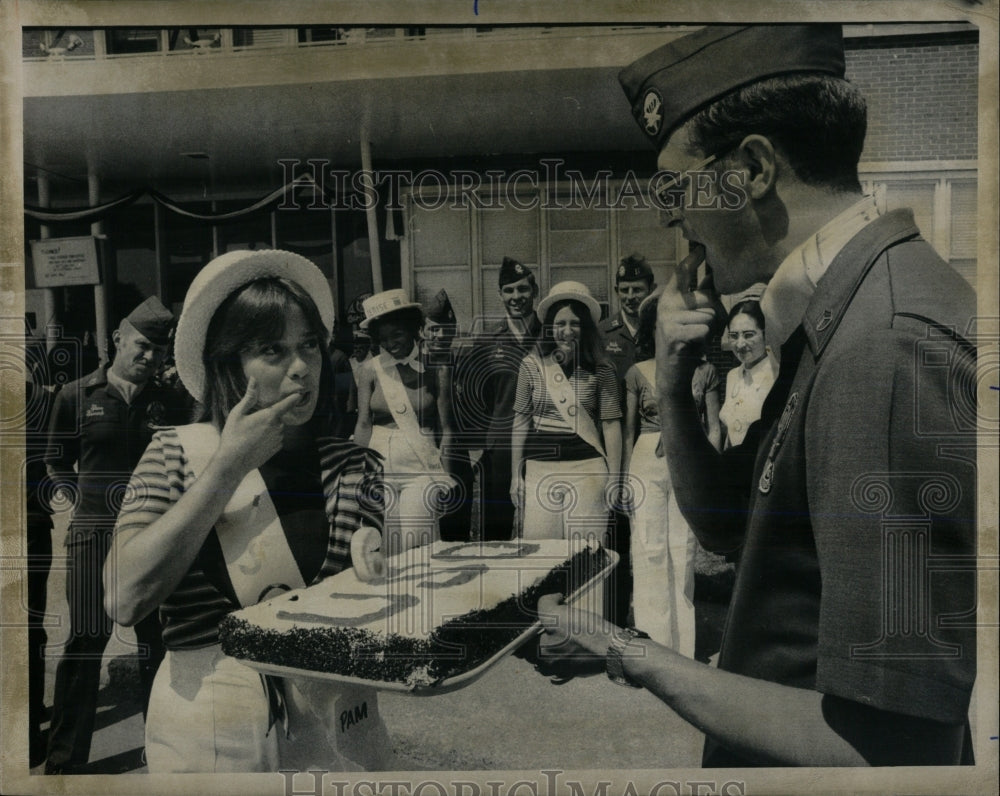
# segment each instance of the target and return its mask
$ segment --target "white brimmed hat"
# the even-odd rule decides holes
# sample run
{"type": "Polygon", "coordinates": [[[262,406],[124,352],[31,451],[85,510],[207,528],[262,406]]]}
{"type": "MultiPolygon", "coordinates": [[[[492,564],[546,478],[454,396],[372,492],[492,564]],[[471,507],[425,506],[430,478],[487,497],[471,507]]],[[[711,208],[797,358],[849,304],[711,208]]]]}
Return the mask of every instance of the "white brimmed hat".
{"type": "Polygon", "coordinates": [[[361,329],[367,329],[371,321],[393,312],[412,307],[421,307],[419,303],[410,300],[405,290],[401,289],[392,289],[377,293],[363,300],[362,307],[365,317],[359,324],[361,329]]]}
{"type": "Polygon", "coordinates": [[[281,250],[235,250],[222,255],[209,262],[194,278],[185,297],[175,336],[175,358],[178,374],[187,391],[197,400],[203,400],[205,387],[205,373],[203,354],[209,324],[221,303],[239,288],[258,279],[273,277],[284,278],[299,285],[314,300],[322,321],[328,332],[333,328],[335,313],[329,282],[317,266],[301,255],[281,250]]]}
{"type": "Polygon", "coordinates": [[[569,299],[581,302],[587,307],[595,324],[600,321],[601,311],[600,305],[593,297],[586,286],[579,282],[570,280],[560,282],[553,286],[548,293],[539,303],[537,307],[537,316],[543,320],[549,308],[556,302],[569,299]]]}

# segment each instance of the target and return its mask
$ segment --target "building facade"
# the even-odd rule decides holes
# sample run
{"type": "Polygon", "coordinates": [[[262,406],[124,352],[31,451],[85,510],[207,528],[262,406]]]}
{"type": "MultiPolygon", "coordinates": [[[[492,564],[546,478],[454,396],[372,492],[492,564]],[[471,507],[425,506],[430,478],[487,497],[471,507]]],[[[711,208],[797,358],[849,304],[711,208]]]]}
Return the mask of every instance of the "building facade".
{"type": "MultiPolygon", "coordinates": [[[[26,307],[38,335],[50,325],[104,336],[137,299],[154,294],[177,309],[194,274],[214,256],[235,248],[279,247],[314,259],[330,280],[341,318],[357,294],[401,285],[422,301],[446,287],[464,330],[499,310],[495,279],[503,256],[513,256],[537,271],[542,290],[563,279],[579,279],[613,313],[613,264],[631,252],[644,253],[662,279],[686,251],[678,234],[661,229],[654,203],[655,157],[634,125],[615,77],[621,66],[692,28],[688,26],[511,26],[500,27],[84,28],[23,29],[26,240],[94,235],[103,237],[102,285],[40,289],[34,285],[28,245],[26,307]]],[[[971,24],[847,25],[847,74],[869,101],[869,131],[861,166],[863,184],[887,207],[912,206],[925,237],[972,283],[976,275],[978,31],[971,24]]]]}

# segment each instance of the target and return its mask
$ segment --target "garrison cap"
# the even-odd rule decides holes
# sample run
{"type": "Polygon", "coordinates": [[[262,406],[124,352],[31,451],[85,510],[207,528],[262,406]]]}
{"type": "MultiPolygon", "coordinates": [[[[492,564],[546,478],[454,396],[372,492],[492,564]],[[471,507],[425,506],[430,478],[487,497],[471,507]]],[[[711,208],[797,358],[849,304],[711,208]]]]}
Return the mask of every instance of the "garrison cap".
{"type": "Polygon", "coordinates": [[[135,308],[125,319],[128,323],[151,342],[156,345],[165,345],[169,343],[170,334],[174,324],[174,316],[161,302],[156,296],[151,296],[135,308]]]}
{"type": "Polygon", "coordinates": [[[767,78],[790,73],[822,73],[843,78],[845,69],[842,28],[837,24],[709,26],[664,45],[637,60],[619,73],[619,81],[632,107],[633,116],[653,146],[659,151],[675,129],[710,103],[743,86],[767,78]]]}
{"type": "Polygon", "coordinates": [[[615,275],[615,281],[616,285],[622,281],[631,281],[646,280],[650,282],[654,281],[654,275],[644,256],[640,254],[632,254],[627,257],[622,259],[615,275]]]}
{"type": "Polygon", "coordinates": [[[438,324],[452,324],[456,323],[456,317],[446,290],[442,288],[429,302],[425,310],[425,317],[431,321],[438,324]]]}
{"type": "Polygon", "coordinates": [[[532,272],[518,261],[509,257],[504,257],[499,274],[499,288],[507,284],[521,280],[532,276],[532,272]]]}

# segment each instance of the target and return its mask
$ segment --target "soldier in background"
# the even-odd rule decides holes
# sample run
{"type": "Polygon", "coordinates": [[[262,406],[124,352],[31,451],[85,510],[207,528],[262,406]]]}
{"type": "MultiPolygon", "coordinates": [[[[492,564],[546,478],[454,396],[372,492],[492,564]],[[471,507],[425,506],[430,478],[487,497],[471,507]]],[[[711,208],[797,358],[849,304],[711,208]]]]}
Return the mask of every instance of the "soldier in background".
{"type": "MultiPolygon", "coordinates": [[[[442,288],[425,306],[425,320],[423,332],[425,343],[425,355],[429,366],[440,368],[443,377],[442,386],[448,393],[448,404],[453,407],[460,394],[456,387],[454,364],[462,349],[458,337],[458,325],[457,318],[446,290],[442,288]]],[[[468,442],[455,435],[454,442],[442,450],[442,458],[446,470],[457,482],[445,498],[444,513],[439,521],[441,539],[447,541],[470,541],[473,486],[474,476],[468,442]]]]}
{"type": "MultiPolygon", "coordinates": [[[[51,418],[45,462],[56,489],[68,488],[77,498],[67,537],[67,594],[70,622],[70,636],[57,669],[45,773],[64,774],[78,772],[88,761],[96,713],[102,657],[114,625],[104,609],[103,571],[123,489],[157,427],[178,421],[177,393],[151,384],[167,353],[174,316],[153,296],[134,309],[112,334],[116,352],[111,365],[105,364],[84,378],[66,385],[57,395],[51,418]]],[[[159,620],[155,611],[134,627],[139,645],[139,669],[144,695],[144,712],[154,675],[164,652],[159,620]]]]}
{"type": "Polygon", "coordinates": [[[511,468],[511,437],[514,416],[513,407],[519,368],[522,359],[534,346],[543,330],[534,308],[539,290],[533,272],[514,258],[504,257],[498,281],[499,295],[506,317],[492,328],[474,339],[467,356],[460,357],[456,367],[456,379],[459,396],[456,412],[460,433],[470,439],[469,447],[482,447],[483,453],[478,465],[483,509],[481,536],[483,540],[510,540],[513,533],[515,508],[510,498],[511,468]],[[467,425],[477,426],[474,430],[467,430],[467,425]]]}

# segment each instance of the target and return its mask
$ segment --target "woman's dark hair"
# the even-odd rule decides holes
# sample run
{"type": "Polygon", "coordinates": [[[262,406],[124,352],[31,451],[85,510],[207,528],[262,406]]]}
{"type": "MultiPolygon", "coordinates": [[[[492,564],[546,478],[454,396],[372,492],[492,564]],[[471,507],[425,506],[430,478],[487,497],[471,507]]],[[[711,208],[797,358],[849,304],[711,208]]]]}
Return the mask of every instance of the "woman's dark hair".
{"type": "Polygon", "coordinates": [[[652,358],[655,354],[655,333],[659,296],[655,296],[642,302],[639,308],[639,320],[636,332],[636,360],[640,361],[652,358]]]}
{"type": "MultiPolygon", "coordinates": [[[[744,86],[711,103],[684,124],[690,145],[706,155],[727,154],[748,135],[759,134],[767,137],[787,158],[797,177],[805,184],[840,192],[859,193],[858,164],[864,144],[867,122],[866,102],[857,87],[845,80],[826,75],[800,73],[773,77],[744,86]]],[[[720,157],[720,163],[725,166],[726,158],[720,157]]]]}
{"type": "Polygon", "coordinates": [[[370,321],[368,330],[373,342],[378,343],[380,325],[387,321],[398,324],[413,335],[414,339],[419,339],[424,323],[424,313],[420,307],[407,307],[386,314],[370,321]]]}
{"type": "Polygon", "coordinates": [[[311,330],[317,337],[322,355],[322,365],[319,388],[319,400],[312,420],[319,422],[318,434],[328,433],[333,421],[333,374],[329,360],[328,333],[313,300],[299,284],[283,278],[269,277],[250,282],[227,297],[215,312],[208,327],[203,355],[206,378],[201,420],[212,422],[221,428],[233,407],[243,398],[247,385],[241,362],[241,354],[252,346],[279,339],[283,336],[290,306],[298,306],[311,330]]]}
{"type": "Polygon", "coordinates": [[[753,299],[747,299],[739,302],[732,307],[728,315],[726,326],[728,327],[735,317],[741,314],[747,315],[753,319],[762,333],[765,329],[765,319],[761,309],[759,300],[753,299]]]}
{"type": "Polygon", "coordinates": [[[577,347],[579,358],[578,362],[584,368],[592,372],[596,371],[597,366],[607,361],[604,349],[603,337],[585,304],[574,299],[563,299],[552,304],[548,309],[543,320],[543,336],[539,342],[539,348],[543,356],[550,354],[556,349],[556,342],[551,333],[551,327],[558,312],[564,308],[569,307],[580,320],[581,328],[581,337],[577,347]]]}

